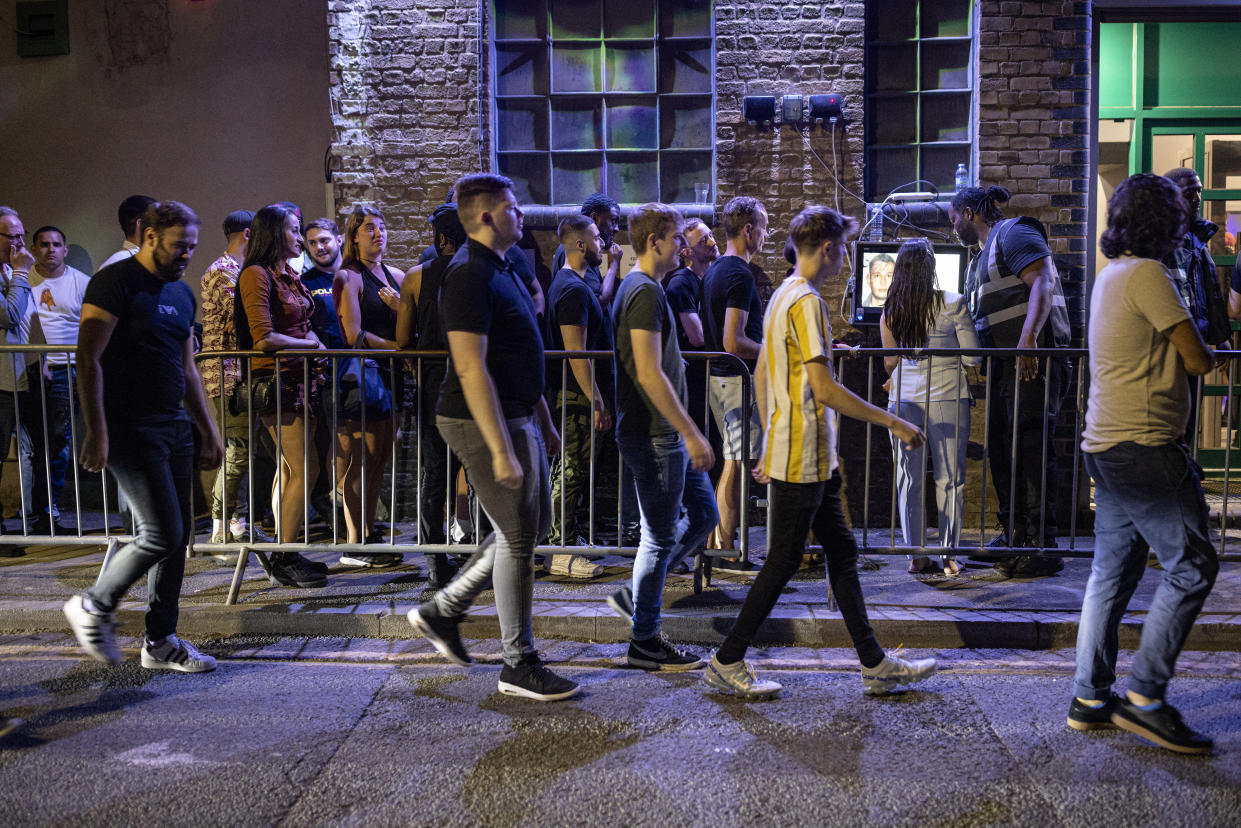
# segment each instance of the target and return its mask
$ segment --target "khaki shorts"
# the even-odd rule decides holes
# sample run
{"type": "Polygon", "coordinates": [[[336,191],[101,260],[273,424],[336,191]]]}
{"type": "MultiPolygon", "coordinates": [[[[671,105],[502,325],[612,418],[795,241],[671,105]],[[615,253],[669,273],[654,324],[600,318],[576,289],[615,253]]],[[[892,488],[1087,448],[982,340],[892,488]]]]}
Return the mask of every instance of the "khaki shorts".
{"type": "Polygon", "coordinates": [[[748,415],[742,409],[743,376],[710,376],[709,381],[709,402],[714,421],[723,438],[723,455],[725,460],[743,460],[743,435],[748,423],[749,433],[749,459],[754,460],[759,456],[760,438],[760,424],[751,389],[748,415]]]}

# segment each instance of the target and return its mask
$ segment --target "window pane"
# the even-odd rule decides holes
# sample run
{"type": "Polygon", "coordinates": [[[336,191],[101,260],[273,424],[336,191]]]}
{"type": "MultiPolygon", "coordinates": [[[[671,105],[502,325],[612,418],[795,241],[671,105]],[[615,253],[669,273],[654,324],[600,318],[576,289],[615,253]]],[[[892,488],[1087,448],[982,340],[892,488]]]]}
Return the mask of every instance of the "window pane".
{"type": "Polygon", "coordinates": [[[578,99],[557,99],[553,101],[551,118],[552,128],[552,148],[556,150],[589,149],[588,148],[602,149],[602,103],[597,98],[584,100],[578,99]]]}
{"type": "Polygon", "coordinates": [[[576,153],[572,154],[553,154],[552,163],[554,182],[553,204],[581,204],[589,195],[603,190],[603,171],[604,161],[602,153],[576,153]]]}
{"type": "Polygon", "coordinates": [[[604,13],[604,33],[606,38],[653,38],[655,34],[655,19],[654,0],[605,0],[604,13]]]}
{"type": "Polygon", "coordinates": [[[1205,140],[1205,164],[1204,186],[1208,189],[1241,189],[1241,135],[1206,135],[1205,140]]]}
{"type": "Polygon", "coordinates": [[[1203,204],[1203,213],[1206,218],[1218,225],[1219,229],[1209,242],[1209,247],[1213,256],[1235,256],[1238,252],[1237,238],[1241,230],[1241,201],[1206,200],[1203,204]]]}
{"type": "Polygon", "coordinates": [[[710,41],[705,41],[700,45],[695,44],[677,45],[667,44],[661,45],[659,79],[660,91],[664,93],[710,93],[712,80],[712,63],[710,41]]]}
{"type": "Polygon", "coordinates": [[[711,101],[708,96],[701,99],[663,99],[660,104],[660,148],[691,149],[710,149],[714,143],[711,127],[711,101]]]}
{"type": "Polygon", "coordinates": [[[595,45],[554,45],[552,61],[552,91],[557,93],[570,92],[601,92],[601,49],[595,45]]]}
{"type": "Polygon", "coordinates": [[[654,97],[635,100],[609,101],[607,112],[607,147],[611,149],[654,149],[658,148],[657,127],[657,107],[654,97]]]}
{"type": "Polygon", "coordinates": [[[519,46],[496,47],[496,64],[497,68],[495,83],[496,94],[501,96],[514,95],[546,95],[548,91],[548,80],[546,47],[539,45],[534,46],[519,46]]]}
{"type": "Polygon", "coordinates": [[[866,53],[871,91],[908,91],[916,89],[917,44],[915,43],[892,45],[873,45],[867,48],[866,53]]]}
{"type": "Polygon", "coordinates": [[[969,120],[971,99],[968,93],[963,94],[922,94],[921,99],[921,141],[966,141],[970,140],[969,120]]]}
{"type": "Polygon", "coordinates": [[[895,40],[908,40],[916,37],[917,9],[916,3],[910,0],[903,2],[868,3],[868,7],[866,36],[868,40],[888,41],[895,40]]]}
{"type": "Polygon", "coordinates": [[[868,105],[866,114],[869,122],[868,136],[872,144],[888,144],[911,143],[917,140],[917,97],[911,93],[897,97],[886,95],[873,98],[868,105]]]}
{"type": "Polygon", "coordinates": [[[495,40],[525,38],[545,38],[547,16],[545,0],[495,0],[495,40]]]}
{"type": "Polygon", "coordinates": [[[657,155],[653,153],[607,153],[607,194],[621,203],[641,203],[647,201],[656,193],[659,173],[657,155]]]}
{"type": "Polygon", "coordinates": [[[552,39],[598,39],[601,34],[601,0],[550,0],[551,5],[552,31],[552,39]]]}
{"type": "Polygon", "coordinates": [[[921,90],[954,89],[968,89],[970,85],[970,44],[966,42],[949,42],[947,43],[926,43],[922,44],[921,63],[921,90]]]}
{"type": "Polygon", "coordinates": [[[548,137],[546,101],[505,101],[497,102],[496,118],[497,122],[497,149],[501,151],[522,150],[546,150],[548,146],[548,137]]]}
{"type": "Polygon", "coordinates": [[[869,150],[867,156],[868,172],[872,174],[873,200],[880,201],[892,190],[909,182],[916,177],[916,149],[912,147],[906,148],[880,149],[869,150]]]}
{"type": "Polygon", "coordinates": [[[666,203],[696,203],[695,183],[704,182],[710,185],[712,181],[711,160],[711,152],[671,152],[661,154],[661,183],[660,200],[666,203]]]}
{"type": "Polygon", "coordinates": [[[1194,136],[1190,134],[1154,134],[1151,139],[1152,155],[1152,172],[1160,174],[1177,167],[1192,167],[1194,152],[1194,136]]]}
{"type": "MultiPolygon", "coordinates": [[[[920,5],[921,38],[948,37],[965,37],[969,35],[969,20],[971,0],[923,0],[920,5]]],[[[881,4],[887,6],[892,4],[881,4]]]]}
{"type": "Polygon", "coordinates": [[[548,157],[544,154],[497,154],[497,162],[500,173],[513,180],[515,193],[520,202],[542,204],[550,203],[548,199],[550,195],[548,169],[548,157]]]}
{"type": "MultiPolygon", "coordinates": [[[[957,165],[963,162],[969,165],[970,149],[968,143],[957,146],[929,146],[924,144],[921,149],[921,178],[926,179],[937,187],[941,193],[952,193],[954,189],[954,176],[957,165]]],[[[923,184],[915,189],[925,189],[927,185],[923,184]]]]}
{"type": "Polygon", "coordinates": [[[609,45],[606,50],[606,62],[607,72],[606,83],[607,91],[638,92],[646,92],[653,93],[657,91],[655,72],[655,51],[653,46],[619,46],[609,45]]]}
{"type": "Polygon", "coordinates": [[[660,0],[661,37],[709,37],[712,30],[711,0],[660,0]]]}

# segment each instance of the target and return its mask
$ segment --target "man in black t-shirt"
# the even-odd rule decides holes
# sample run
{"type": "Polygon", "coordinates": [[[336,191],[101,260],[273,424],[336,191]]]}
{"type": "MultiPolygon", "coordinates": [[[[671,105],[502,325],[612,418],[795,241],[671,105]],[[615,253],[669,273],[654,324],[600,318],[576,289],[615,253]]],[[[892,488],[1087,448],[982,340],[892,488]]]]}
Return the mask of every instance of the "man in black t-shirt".
{"type": "Polygon", "coordinates": [[[481,172],[463,177],[456,184],[458,214],[470,238],[454,256],[446,272],[440,294],[440,317],[451,355],[437,405],[437,425],[444,440],[465,466],[480,502],[497,529],[453,581],[408,614],[413,627],[447,657],[463,665],[471,661],[459,638],[459,620],[489,582],[494,584],[504,663],[498,686],[499,692],[544,701],[560,700],[578,693],[578,685],[551,672],[540,661],[532,637],[533,548],[549,529],[551,516],[547,454],[559,450],[559,439],[544,398],[545,371],[543,347],[533,302],[503,254],[522,237],[522,215],[509,178],[481,172]]]}
{"type": "MultiPolygon", "coordinates": [[[[719,250],[710,228],[699,219],[691,219],[686,222],[685,236],[686,246],[681,255],[682,266],[668,276],[665,289],[669,306],[677,325],[678,343],[682,353],[701,350],[704,344],[703,327],[701,316],[702,281],[709,266],[719,258],[719,250]]],[[[688,388],[688,409],[695,422],[705,433],[707,426],[705,418],[707,407],[706,363],[699,360],[687,360],[686,377],[688,388]]]]}
{"type": "MultiPolygon", "coordinates": [[[[600,389],[611,386],[611,360],[572,359],[552,362],[554,370],[549,378],[549,390],[555,402],[557,422],[563,422],[563,466],[557,457],[552,470],[553,529],[549,542],[553,545],[571,545],[577,537],[576,513],[583,495],[588,495],[592,456],[592,432],[610,429],[613,416],[600,389]]],[[[557,231],[566,253],[565,266],[555,275],[548,293],[547,332],[545,339],[549,350],[578,351],[612,351],[610,321],[583,277],[587,268],[602,263],[601,242],[598,229],[589,218],[579,215],[563,219],[557,231]]],[[[585,557],[565,554],[552,556],[551,574],[575,578],[592,578],[603,570],[585,557]]]]}
{"type": "MultiPolygon", "coordinates": [[[[998,205],[1009,201],[1009,193],[1004,187],[969,187],[955,194],[948,214],[958,237],[966,246],[981,245],[981,250],[968,265],[966,293],[981,346],[1011,349],[1064,348],[1070,344],[1069,321],[1059,276],[1042,223],[1028,216],[1006,219],[998,205]]],[[[1067,361],[1055,356],[990,357],[986,365],[990,387],[988,460],[998,500],[997,511],[1004,534],[991,543],[998,547],[1055,547],[1057,532],[1058,468],[1053,437],[1069,374],[1067,361]],[[1016,463],[1011,457],[1016,436],[1016,463]]],[[[1055,557],[1025,556],[998,560],[996,567],[1007,575],[1030,576],[1053,574],[1063,568],[1063,560],[1055,557]]]]}
{"type": "MultiPolygon", "coordinates": [[[[727,241],[725,253],[707,269],[703,282],[704,350],[729,353],[743,360],[752,374],[762,338],[762,307],[749,261],[761,248],[767,236],[768,214],[761,202],[751,197],[739,196],[729,201],[724,207],[723,226],[727,241]]],[[[729,361],[716,360],[710,366],[710,402],[713,418],[723,440],[723,466],[716,489],[720,521],[714,547],[721,549],[734,549],[734,537],[740,522],[741,497],[747,475],[746,464],[758,457],[759,423],[752,389],[746,406],[744,389],[749,380],[746,372],[729,361]]],[[[716,566],[727,571],[752,571],[752,567],[734,559],[719,559],[716,566]]]]}
{"type": "Polygon", "coordinates": [[[142,245],[136,254],[101,270],[89,283],[84,297],[77,355],[79,395],[85,427],[80,460],[87,472],[111,471],[134,512],[138,536],[115,553],[91,589],[67,601],[63,609],[81,646],[96,660],[116,665],[123,658],[115,637],[115,610],[127,592],[143,575],[149,576],[146,632],[140,658],[143,668],[205,673],[215,668],[215,660],[176,636],[179,600],[189,534],[195,521],[190,498],[196,448],[191,419],[200,439],[199,468],[217,468],[224,451],[212,421],[194,360],[190,334],[196,310],[192,292],[180,279],[198,241],[199,219],[186,205],[171,201],[150,205],[142,219],[142,245]]]}
{"type": "MultiPolygon", "coordinates": [[[[621,248],[614,242],[614,236],[620,225],[620,206],[615,200],[603,193],[593,193],[582,205],[580,213],[590,219],[597,226],[608,263],[605,271],[600,270],[602,263],[587,267],[582,278],[599,299],[602,307],[610,308],[615,294],[619,276],[619,269],[623,254],[621,248]]],[[[552,269],[555,274],[564,267],[566,252],[563,244],[554,252],[552,269]]]]}
{"type": "Polygon", "coordinates": [[[701,666],[701,660],[674,647],[661,634],[660,608],[667,571],[686,556],[700,548],[718,519],[706,470],[715,462],[709,443],[687,414],[683,364],[668,303],[658,280],[672,268],[684,243],[681,214],[667,205],[652,202],[636,209],[630,216],[630,234],[638,260],[637,267],[624,277],[612,307],[616,369],[617,440],[624,463],[631,468],[642,516],[641,540],[634,562],[632,584],[609,597],[608,604],[633,624],[627,658],[629,665],[652,670],[686,670],[701,666]],[[677,537],[678,520],[683,506],[687,514],[685,530],[677,537]]]}

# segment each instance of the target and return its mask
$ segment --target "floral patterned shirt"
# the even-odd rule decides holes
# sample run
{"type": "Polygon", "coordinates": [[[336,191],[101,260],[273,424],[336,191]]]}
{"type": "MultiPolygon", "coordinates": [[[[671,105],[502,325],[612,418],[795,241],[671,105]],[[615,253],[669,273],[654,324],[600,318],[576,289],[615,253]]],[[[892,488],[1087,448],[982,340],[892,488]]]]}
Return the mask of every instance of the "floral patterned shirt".
{"type": "MultiPolygon", "coordinates": [[[[201,293],[203,324],[203,352],[236,350],[238,346],[234,318],[234,298],[241,265],[230,256],[225,253],[210,265],[202,279],[201,293]]],[[[228,396],[240,378],[240,360],[227,358],[222,360],[224,364],[222,384],[220,370],[220,360],[203,360],[198,363],[205,392],[209,398],[228,396]]]]}

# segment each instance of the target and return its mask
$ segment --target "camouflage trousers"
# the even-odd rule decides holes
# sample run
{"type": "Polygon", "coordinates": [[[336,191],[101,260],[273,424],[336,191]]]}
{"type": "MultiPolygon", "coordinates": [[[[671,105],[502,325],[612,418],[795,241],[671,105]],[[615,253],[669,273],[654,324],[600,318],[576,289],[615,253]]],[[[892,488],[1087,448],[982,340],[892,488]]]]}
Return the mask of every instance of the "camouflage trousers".
{"type": "MultiPolygon", "coordinates": [[[[573,545],[580,531],[585,535],[586,529],[579,530],[579,510],[585,511],[589,496],[591,466],[591,442],[593,430],[593,416],[589,398],[579,392],[567,390],[562,404],[560,392],[557,392],[552,414],[554,423],[561,432],[562,454],[553,459],[551,471],[552,485],[552,529],[548,542],[553,545],[566,544],[573,545]],[[562,514],[566,525],[562,527],[562,514]]],[[[600,449],[596,435],[596,453],[600,449]]]]}

